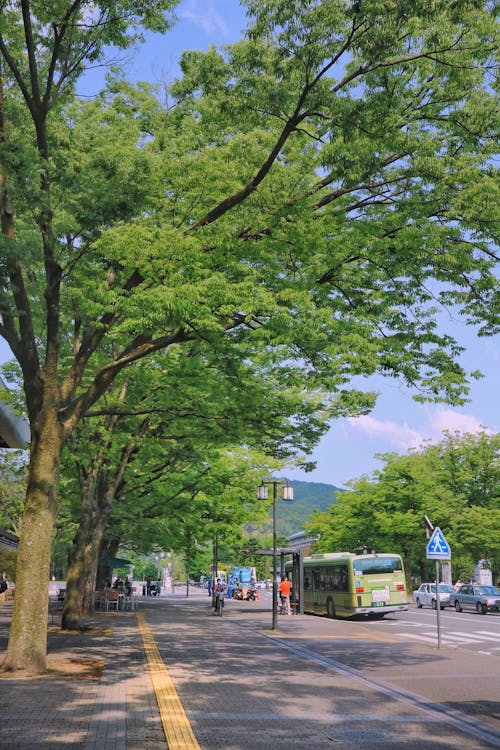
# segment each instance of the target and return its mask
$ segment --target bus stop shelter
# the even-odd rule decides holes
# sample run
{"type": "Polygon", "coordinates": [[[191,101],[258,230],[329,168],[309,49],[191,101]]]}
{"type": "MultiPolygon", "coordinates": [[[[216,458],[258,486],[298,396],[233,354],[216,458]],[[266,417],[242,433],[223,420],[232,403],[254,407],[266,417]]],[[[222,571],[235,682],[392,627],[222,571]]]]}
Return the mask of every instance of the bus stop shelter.
{"type": "MultiPolygon", "coordinates": [[[[297,607],[297,611],[300,615],[304,613],[303,596],[303,567],[302,563],[303,557],[303,553],[302,549],[286,547],[277,547],[276,552],[277,562],[276,569],[283,577],[285,574],[285,558],[291,558],[293,586],[292,593],[292,598],[296,603],[297,607]]],[[[248,551],[248,554],[259,556],[269,556],[272,558],[274,554],[273,549],[259,549],[248,551]]]]}
{"type": "MultiPolygon", "coordinates": [[[[8,407],[0,402],[0,448],[15,449],[21,449],[25,448],[30,439],[30,431],[28,421],[18,416],[8,407]]],[[[2,388],[6,388],[5,384],[0,377],[0,395],[2,388]]]]}

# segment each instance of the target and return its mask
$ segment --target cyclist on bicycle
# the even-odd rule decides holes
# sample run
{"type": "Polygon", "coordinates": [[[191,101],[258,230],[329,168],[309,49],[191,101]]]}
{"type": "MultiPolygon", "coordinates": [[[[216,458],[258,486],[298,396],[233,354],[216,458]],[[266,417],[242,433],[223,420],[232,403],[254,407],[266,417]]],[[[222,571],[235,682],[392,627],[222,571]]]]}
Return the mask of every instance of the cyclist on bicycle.
{"type": "Polygon", "coordinates": [[[214,588],[215,602],[215,611],[218,612],[219,608],[224,606],[225,585],[220,578],[217,578],[216,584],[214,588]]]}

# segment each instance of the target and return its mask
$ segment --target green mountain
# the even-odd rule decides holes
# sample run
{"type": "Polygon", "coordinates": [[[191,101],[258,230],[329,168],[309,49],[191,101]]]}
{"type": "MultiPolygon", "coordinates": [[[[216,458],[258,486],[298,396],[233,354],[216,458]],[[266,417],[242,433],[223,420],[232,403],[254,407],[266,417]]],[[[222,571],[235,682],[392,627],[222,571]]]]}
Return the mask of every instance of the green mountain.
{"type": "MultiPolygon", "coordinates": [[[[277,535],[288,537],[301,531],[309,520],[314,510],[324,511],[332,504],[336,502],[336,492],[343,492],[344,490],[333,485],[322,483],[299,481],[290,481],[290,485],[293,489],[294,501],[282,501],[282,491],[278,488],[277,513],[277,535]]],[[[269,523],[264,527],[254,528],[248,528],[249,534],[259,536],[272,534],[272,506],[269,511],[269,523]]]]}
{"type": "Polygon", "coordinates": [[[343,492],[344,490],[333,485],[322,483],[299,481],[289,481],[293,488],[294,498],[293,502],[278,501],[277,514],[277,536],[289,536],[301,531],[309,520],[314,510],[326,511],[328,506],[336,502],[336,492],[343,492]]]}

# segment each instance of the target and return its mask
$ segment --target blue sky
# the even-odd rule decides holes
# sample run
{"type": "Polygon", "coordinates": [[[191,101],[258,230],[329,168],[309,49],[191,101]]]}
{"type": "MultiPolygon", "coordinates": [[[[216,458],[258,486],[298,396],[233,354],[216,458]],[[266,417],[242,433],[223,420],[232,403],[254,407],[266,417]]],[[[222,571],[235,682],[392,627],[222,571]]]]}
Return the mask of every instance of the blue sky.
{"type": "MultiPolygon", "coordinates": [[[[497,339],[485,338],[480,339],[458,319],[447,316],[445,326],[447,332],[454,336],[466,350],[460,361],[467,371],[479,369],[485,376],[481,381],[472,381],[468,404],[459,408],[452,408],[445,405],[421,405],[414,402],[410,391],[394,382],[376,378],[366,382],[366,387],[378,391],[380,395],[375,409],[370,415],[356,419],[343,419],[335,421],[311,458],[317,461],[317,469],[309,474],[290,469],[285,472],[289,479],[301,479],[343,486],[347,482],[382,466],[375,457],[375,453],[396,452],[402,453],[417,447],[425,440],[439,441],[444,430],[474,432],[482,428],[492,432],[500,432],[500,400],[499,395],[500,347],[497,339]]],[[[127,53],[125,69],[128,78],[164,82],[169,82],[178,74],[177,61],[183,49],[206,49],[210,44],[221,45],[237,41],[245,24],[244,15],[236,0],[183,0],[177,9],[178,24],[164,37],[150,36],[145,44],[134,53],[127,53]]],[[[0,338],[0,364],[10,358],[10,353],[4,342],[0,338]]],[[[89,76],[83,92],[91,94],[93,76],[89,76]]],[[[103,68],[95,72],[96,79],[103,75],[103,68]]]]}

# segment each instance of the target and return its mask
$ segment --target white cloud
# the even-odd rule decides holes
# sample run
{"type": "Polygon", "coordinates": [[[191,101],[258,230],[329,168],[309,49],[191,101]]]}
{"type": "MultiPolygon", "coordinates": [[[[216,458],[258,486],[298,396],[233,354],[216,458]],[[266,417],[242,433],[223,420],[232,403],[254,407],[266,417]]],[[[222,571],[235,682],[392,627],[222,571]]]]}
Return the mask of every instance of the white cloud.
{"type": "Polygon", "coordinates": [[[217,34],[226,35],[230,32],[223,15],[217,10],[213,1],[202,0],[187,0],[177,11],[179,17],[185,20],[189,21],[198,26],[207,34],[217,34]]]}
{"type": "Polygon", "coordinates": [[[437,436],[438,440],[445,429],[451,432],[457,431],[465,433],[475,433],[483,430],[491,434],[491,431],[486,429],[475,416],[468,414],[462,414],[439,405],[438,407],[426,409],[430,431],[434,434],[428,436],[434,438],[437,436]]]}
{"type": "Polygon", "coordinates": [[[443,433],[446,429],[452,433],[456,431],[463,433],[475,433],[483,430],[491,434],[491,431],[486,429],[474,415],[462,414],[453,410],[439,406],[425,408],[424,413],[426,422],[417,428],[410,427],[407,423],[400,423],[389,420],[381,420],[369,415],[348,419],[348,431],[357,435],[380,441],[380,452],[390,449],[394,449],[398,451],[406,451],[417,448],[427,440],[438,442],[443,439],[443,433]]]}
{"type": "MultiPolygon", "coordinates": [[[[425,439],[420,432],[410,427],[406,424],[399,424],[393,421],[389,421],[379,420],[371,416],[362,416],[348,419],[349,430],[366,437],[384,441],[385,445],[400,451],[405,451],[417,447],[425,439]]],[[[383,445],[380,450],[384,450],[383,445]]]]}

